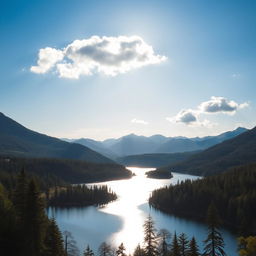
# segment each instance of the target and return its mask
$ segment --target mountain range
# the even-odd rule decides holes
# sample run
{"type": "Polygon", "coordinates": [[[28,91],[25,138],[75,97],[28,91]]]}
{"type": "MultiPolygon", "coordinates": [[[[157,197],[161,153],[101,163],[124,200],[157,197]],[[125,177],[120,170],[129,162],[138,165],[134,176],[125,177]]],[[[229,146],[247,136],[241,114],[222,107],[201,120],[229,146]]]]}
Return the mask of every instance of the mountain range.
{"type": "Polygon", "coordinates": [[[178,163],[175,163],[168,166],[160,169],[168,169],[172,171],[197,175],[209,176],[215,174],[220,173],[227,170],[232,167],[248,164],[256,162],[256,127],[230,139],[209,148],[203,151],[193,155],[185,160],[178,163]]]}
{"type": "Polygon", "coordinates": [[[76,143],[79,143],[92,149],[110,158],[115,160],[121,157],[133,155],[149,154],[189,152],[203,150],[229,139],[233,138],[238,135],[246,131],[246,128],[240,127],[234,130],[226,132],[216,136],[209,136],[200,138],[198,137],[193,138],[179,137],[166,137],[162,135],[154,135],[149,137],[132,134],[116,139],[109,139],[102,141],[98,141],[90,139],[83,138],[76,140],[72,141],[76,143]]]}
{"type": "Polygon", "coordinates": [[[62,140],[39,133],[28,129],[10,118],[6,116],[2,113],[0,113],[0,155],[5,156],[27,157],[44,158],[50,158],[71,159],[80,160],[97,163],[113,163],[113,161],[97,152],[87,147],[80,144],[74,143],[69,143],[62,140]]]}

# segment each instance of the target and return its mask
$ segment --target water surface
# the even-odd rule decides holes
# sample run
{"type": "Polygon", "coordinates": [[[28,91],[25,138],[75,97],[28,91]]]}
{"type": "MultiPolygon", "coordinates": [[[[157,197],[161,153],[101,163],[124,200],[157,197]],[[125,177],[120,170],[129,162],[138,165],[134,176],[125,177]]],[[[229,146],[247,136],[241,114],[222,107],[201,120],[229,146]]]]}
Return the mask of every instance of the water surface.
{"type": "MultiPolygon", "coordinates": [[[[102,208],[92,206],[88,207],[66,209],[54,208],[48,209],[49,217],[54,216],[59,226],[62,231],[66,230],[71,231],[81,252],[88,243],[96,253],[100,244],[105,241],[116,247],[122,242],[124,243],[128,253],[132,253],[138,243],[143,244],[143,224],[149,213],[155,222],[155,225],[158,230],[164,228],[169,230],[172,234],[175,230],[178,234],[182,232],[186,233],[190,237],[195,236],[202,248],[202,242],[206,236],[206,226],[201,223],[165,214],[150,207],[147,202],[150,194],[152,190],[171,184],[175,184],[179,181],[187,179],[197,179],[198,177],[189,175],[173,173],[173,179],[152,179],[146,178],[145,173],[153,168],[145,168],[127,167],[137,175],[130,179],[126,180],[111,181],[92,184],[107,185],[118,195],[118,199],[102,208]]],[[[226,244],[226,251],[229,256],[233,256],[237,255],[236,250],[236,240],[234,235],[223,229],[223,234],[226,244]]]]}

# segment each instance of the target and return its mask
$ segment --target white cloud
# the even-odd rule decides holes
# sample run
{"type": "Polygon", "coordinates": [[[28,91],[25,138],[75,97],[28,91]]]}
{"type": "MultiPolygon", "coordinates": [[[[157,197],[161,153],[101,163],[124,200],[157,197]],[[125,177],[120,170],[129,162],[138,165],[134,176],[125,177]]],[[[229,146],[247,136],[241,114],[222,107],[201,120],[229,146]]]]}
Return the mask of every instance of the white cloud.
{"type": "Polygon", "coordinates": [[[249,103],[245,102],[240,104],[232,100],[229,100],[223,97],[218,97],[212,96],[210,100],[203,102],[195,109],[189,109],[181,110],[176,116],[172,117],[167,117],[166,119],[171,122],[174,123],[182,123],[191,126],[197,126],[212,127],[217,125],[216,123],[212,123],[208,120],[206,119],[202,121],[200,120],[200,116],[203,114],[216,114],[220,113],[229,114],[234,114],[238,111],[236,110],[242,109],[249,106],[249,103]]]}
{"type": "Polygon", "coordinates": [[[42,74],[48,72],[55,64],[63,59],[64,55],[62,51],[60,50],[55,49],[53,48],[47,47],[43,49],[40,49],[39,51],[37,65],[38,66],[31,66],[30,71],[35,73],[42,74]]]}
{"type": "Polygon", "coordinates": [[[172,117],[167,117],[166,119],[171,122],[176,123],[184,123],[189,125],[190,124],[194,123],[198,121],[198,117],[197,119],[198,114],[193,110],[192,109],[189,109],[185,110],[181,110],[176,116],[172,117]]]}
{"type": "Polygon", "coordinates": [[[147,122],[146,121],[134,118],[134,119],[131,120],[132,123],[141,124],[146,125],[149,123],[147,122]]]}
{"type": "Polygon", "coordinates": [[[239,104],[236,102],[232,100],[229,100],[223,97],[218,97],[212,96],[210,100],[205,102],[203,102],[198,106],[199,110],[203,113],[208,113],[206,114],[213,113],[228,113],[233,114],[239,109],[240,109],[244,108],[248,106],[248,103],[244,102],[246,103],[239,104]]]}
{"type": "Polygon", "coordinates": [[[167,59],[167,57],[158,55],[155,54],[153,48],[149,45],[139,36],[133,36],[105,37],[93,36],[89,38],[81,40],[76,40],[69,44],[64,49],[58,50],[48,47],[40,50],[38,58],[37,66],[32,66],[30,71],[37,73],[47,73],[51,68],[55,67],[60,77],[66,78],[77,79],[82,75],[91,75],[95,73],[102,73],[106,75],[114,76],[121,73],[125,73],[133,69],[139,68],[148,65],[161,63],[167,59]]]}
{"type": "Polygon", "coordinates": [[[214,125],[210,122],[211,121],[204,119],[206,120],[201,121],[199,120],[199,116],[200,112],[197,111],[192,109],[189,109],[185,110],[181,110],[176,116],[172,117],[167,117],[166,120],[173,123],[182,123],[189,126],[197,127],[201,126],[206,127],[210,127],[214,125]]]}

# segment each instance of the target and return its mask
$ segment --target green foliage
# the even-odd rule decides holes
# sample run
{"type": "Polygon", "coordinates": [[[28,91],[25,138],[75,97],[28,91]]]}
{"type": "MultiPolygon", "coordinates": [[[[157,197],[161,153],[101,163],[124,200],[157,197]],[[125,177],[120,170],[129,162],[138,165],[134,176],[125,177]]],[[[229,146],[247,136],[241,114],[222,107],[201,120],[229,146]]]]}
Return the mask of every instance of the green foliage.
{"type": "Polygon", "coordinates": [[[211,203],[208,209],[207,219],[208,229],[208,234],[206,239],[204,242],[205,244],[203,256],[226,256],[226,254],[224,250],[224,241],[221,234],[218,229],[220,225],[220,221],[215,204],[211,203]]]}
{"type": "Polygon", "coordinates": [[[256,232],[256,221],[255,217],[256,213],[256,164],[252,164],[246,166],[238,167],[222,174],[193,181],[188,180],[180,183],[174,186],[173,185],[153,191],[152,195],[149,200],[149,203],[162,211],[182,216],[203,220],[207,213],[208,207],[213,200],[220,214],[220,217],[223,221],[225,225],[230,227],[238,231],[242,234],[247,234],[256,232]]]}
{"type": "Polygon", "coordinates": [[[158,234],[158,244],[159,242],[158,248],[159,254],[163,256],[167,256],[169,253],[169,248],[170,246],[169,241],[171,237],[171,235],[169,231],[165,229],[161,229],[158,234]]]}
{"type": "Polygon", "coordinates": [[[154,222],[151,216],[148,216],[143,226],[144,226],[144,237],[145,249],[144,247],[145,255],[148,256],[155,256],[158,254],[157,245],[157,241],[156,230],[154,226],[154,222]]]}
{"type": "Polygon", "coordinates": [[[166,170],[152,170],[154,171],[150,171],[146,172],[147,178],[163,179],[169,179],[173,177],[172,173],[170,172],[172,171],[166,170]]]}
{"type": "Polygon", "coordinates": [[[85,185],[77,185],[75,186],[62,187],[60,188],[55,190],[55,193],[49,198],[48,205],[52,206],[67,207],[81,206],[96,205],[102,205],[117,199],[117,195],[114,192],[110,191],[106,185],[100,186],[93,186],[89,187],[85,185]]]}
{"type": "Polygon", "coordinates": [[[83,253],[83,256],[94,256],[94,253],[91,249],[89,245],[87,245],[87,246],[83,253]]]}
{"type": "Polygon", "coordinates": [[[192,237],[192,238],[189,243],[189,246],[187,255],[190,256],[200,256],[199,250],[195,237],[192,237]]]}
{"type": "Polygon", "coordinates": [[[36,179],[40,186],[40,188],[45,190],[56,185],[62,185],[66,183],[85,183],[128,178],[132,177],[132,173],[124,167],[116,164],[102,164],[90,163],[76,160],[46,159],[20,158],[0,158],[0,180],[8,189],[12,189],[15,185],[15,178],[21,169],[25,168],[27,175],[36,179]]]}
{"type": "Polygon", "coordinates": [[[145,251],[140,245],[139,243],[138,245],[135,249],[133,255],[134,256],[145,256],[145,251]]]}
{"type": "MultiPolygon", "coordinates": [[[[45,241],[45,245],[46,247],[45,252],[45,256],[63,256],[64,254],[63,240],[61,234],[57,225],[54,219],[51,219],[49,222],[46,232],[45,241]]],[[[89,256],[94,256],[92,255],[86,255],[89,256]]]]}
{"type": "Polygon", "coordinates": [[[17,185],[14,193],[7,193],[0,183],[0,242],[1,254],[11,256],[11,255],[20,256],[49,256],[54,255],[59,256],[63,255],[63,246],[61,242],[61,235],[55,222],[49,220],[45,213],[45,204],[37,185],[33,179],[29,181],[24,171],[22,171],[18,176],[17,185]],[[52,246],[54,242],[55,247],[52,246]]]}
{"type": "Polygon", "coordinates": [[[189,241],[185,233],[181,233],[178,238],[178,242],[180,249],[180,255],[183,256],[188,256],[189,242],[189,241]]]}
{"type": "Polygon", "coordinates": [[[116,251],[116,255],[119,256],[126,256],[125,252],[126,248],[125,248],[123,243],[122,242],[116,251]]]}
{"type": "Polygon", "coordinates": [[[248,237],[239,237],[238,240],[238,247],[239,255],[242,256],[255,256],[256,254],[256,236],[250,236],[248,237]]]}
{"type": "Polygon", "coordinates": [[[169,255],[174,256],[181,256],[181,249],[179,245],[176,232],[175,232],[171,245],[171,251],[170,249],[171,254],[169,255]]]}

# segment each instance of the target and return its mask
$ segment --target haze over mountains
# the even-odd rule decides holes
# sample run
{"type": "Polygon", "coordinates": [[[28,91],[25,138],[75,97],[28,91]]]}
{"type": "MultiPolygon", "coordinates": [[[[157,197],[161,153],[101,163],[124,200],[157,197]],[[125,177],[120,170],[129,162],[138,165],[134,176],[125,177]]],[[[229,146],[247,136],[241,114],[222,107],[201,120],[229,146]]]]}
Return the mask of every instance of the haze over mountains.
{"type": "Polygon", "coordinates": [[[69,143],[56,138],[52,137],[42,134],[36,132],[28,129],[23,126],[10,118],[6,116],[2,113],[0,113],[0,155],[23,157],[53,158],[68,159],[82,160],[90,162],[101,163],[113,163],[113,161],[104,156],[99,153],[94,151],[87,147],[80,144],[74,143],[69,143]]]}
{"type": "Polygon", "coordinates": [[[215,174],[220,173],[227,170],[232,167],[248,164],[256,162],[256,127],[252,129],[239,135],[238,136],[211,147],[199,153],[193,155],[186,160],[178,163],[172,164],[169,166],[162,169],[168,169],[176,172],[187,173],[197,175],[201,175],[206,176],[215,174]]]}
{"type": "Polygon", "coordinates": [[[73,140],[74,142],[79,143],[92,149],[104,155],[113,159],[117,159],[119,157],[134,155],[148,154],[163,153],[172,153],[187,152],[203,150],[226,140],[234,137],[248,130],[240,127],[233,131],[226,132],[216,136],[209,136],[200,138],[198,137],[194,138],[178,137],[167,137],[160,135],[155,135],[148,137],[132,134],[116,139],[108,139],[104,141],[97,141],[90,139],[82,138],[77,140],[73,140]]]}

